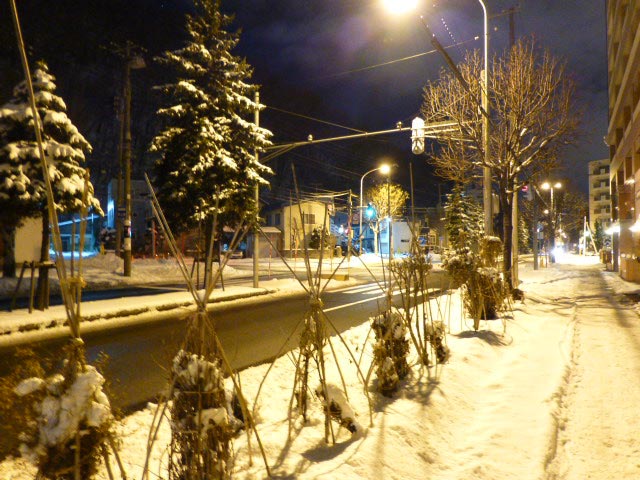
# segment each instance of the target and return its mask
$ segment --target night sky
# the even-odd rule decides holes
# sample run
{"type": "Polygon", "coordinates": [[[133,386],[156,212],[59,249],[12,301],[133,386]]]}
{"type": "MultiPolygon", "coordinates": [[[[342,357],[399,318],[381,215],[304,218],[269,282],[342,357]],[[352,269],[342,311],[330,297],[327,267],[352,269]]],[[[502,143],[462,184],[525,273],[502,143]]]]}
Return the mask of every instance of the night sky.
{"type": "MultiPolygon", "coordinates": [[[[461,61],[466,49],[482,49],[483,20],[481,5],[477,0],[423,1],[415,14],[392,16],[382,9],[379,1],[338,1],[310,2],[257,0],[242,3],[236,9],[238,24],[243,26],[241,50],[256,70],[255,80],[263,85],[263,101],[269,105],[364,130],[390,129],[400,120],[407,126],[419,110],[422,87],[426,80],[434,79],[445,64],[440,54],[436,53],[384,66],[370,67],[432,50],[426,33],[418,18],[421,14],[444,46],[457,45],[447,50],[455,61],[461,61]]],[[[587,161],[608,157],[608,151],[603,141],[607,126],[607,91],[605,2],[596,0],[570,1],[548,0],[544,1],[486,0],[490,18],[490,54],[500,54],[509,44],[509,18],[505,11],[516,6],[514,28],[515,38],[534,35],[537,42],[568,63],[568,72],[576,79],[579,106],[584,112],[580,144],[567,149],[563,162],[569,169],[558,176],[578,173],[577,186],[587,192],[587,161]]],[[[319,126],[272,111],[264,113],[265,121],[277,134],[277,140],[300,140],[306,138],[288,127],[293,120],[300,129],[302,124],[317,137],[319,126]]],[[[375,151],[367,157],[343,159],[344,167],[356,175],[376,166],[375,151]]],[[[421,161],[405,149],[396,160],[405,167],[412,159],[415,169],[421,161]]],[[[398,134],[386,142],[408,146],[409,139],[398,134]]],[[[347,134],[348,130],[333,130],[332,135],[347,134]]],[[[327,156],[337,147],[325,147],[327,156]]]]}
{"type": "MultiPolygon", "coordinates": [[[[396,60],[432,50],[418,16],[422,13],[442,44],[457,63],[467,49],[482,48],[482,10],[478,0],[423,1],[416,14],[394,17],[382,10],[379,1],[332,0],[302,2],[298,0],[251,0],[225,3],[225,10],[236,14],[235,26],[242,29],[241,41],[236,53],[245,57],[254,68],[254,82],[261,84],[261,101],[268,106],[261,116],[261,125],[273,130],[275,142],[303,140],[311,133],[316,138],[349,134],[354,129],[372,131],[393,128],[399,120],[408,126],[420,107],[422,86],[446,65],[439,54],[433,53],[400,62],[396,60]],[[339,128],[304,119],[291,113],[317,118],[347,127],[339,128]]],[[[134,175],[153,159],[145,151],[158,126],[152,114],[159,104],[149,88],[166,78],[150,59],[162,50],[179,46],[184,36],[182,15],[191,8],[189,1],[128,0],[61,0],[54,2],[27,0],[19,3],[26,40],[34,57],[47,59],[74,121],[95,147],[91,160],[94,182],[103,183],[116,172],[118,122],[113,106],[120,92],[121,69],[117,59],[104,46],[130,39],[146,48],[148,68],[133,74],[133,109],[134,175]]],[[[509,43],[509,16],[501,14],[510,7],[519,7],[514,17],[516,38],[531,34],[555,55],[566,59],[571,73],[578,83],[579,104],[584,111],[581,144],[567,150],[563,163],[578,173],[577,186],[587,192],[587,162],[609,156],[603,141],[607,126],[607,87],[605,17],[605,1],[487,0],[490,17],[490,53],[500,53],[509,43]]],[[[394,178],[409,189],[409,162],[414,168],[416,203],[426,207],[436,203],[439,180],[432,177],[423,157],[412,156],[408,134],[396,134],[364,141],[350,141],[298,149],[270,163],[278,174],[265,198],[272,202],[286,199],[291,189],[291,162],[295,167],[301,190],[308,193],[327,190],[359,189],[360,176],[387,158],[399,165],[394,178]]],[[[0,101],[6,100],[20,72],[7,5],[0,7],[0,101]]]]}

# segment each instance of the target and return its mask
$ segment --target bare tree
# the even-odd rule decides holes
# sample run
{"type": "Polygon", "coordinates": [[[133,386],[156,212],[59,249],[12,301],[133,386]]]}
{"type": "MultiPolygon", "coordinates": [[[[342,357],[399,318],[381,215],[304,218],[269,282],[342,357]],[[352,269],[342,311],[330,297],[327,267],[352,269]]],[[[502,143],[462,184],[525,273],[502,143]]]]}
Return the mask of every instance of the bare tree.
{"type": "Polygon", "coordinates": [[[377,240],[382,226],[381,220],[389,216],[393,216],[401,214],[409,196],[408,192],[399,185],[392,183],[381,183],[368,189],[365,195],[365,199],[376,209],[376,216],[371,219],[371,224],[374,235],[374,245],[375,253],[378,253],[378,244],[377,240]]]}
{"type": "Polygon", "coordinates": [[[470,53],[458,67],[465,86],[453,73],[442,71],[438,80],[426,84],[422,112],[427,123],[448,120],[458,123],[458,131],[442,138],[442,148],[430,157],[438,173],[447,179],[467,183],[480,177],[484,166],[491,168],[494,189],[498,193],[503,228],[504,260],[503,267],[507,279],[511,278],[512,230],[512,211],[514,194],[532,177],[541,172],[546,172],[556,167],[561,149],[574,142],[579,118],[573,107],[574,82],[565,73],[565,64],[553,57],[549,51],[538,48],[533,40],[525,40],[517,43],[500,57],[494,58],[489,91],[491,107],[490,163],[485,163],[482,136],[481,86],[479,81],[483,63],[478,51],[470,53]]]}

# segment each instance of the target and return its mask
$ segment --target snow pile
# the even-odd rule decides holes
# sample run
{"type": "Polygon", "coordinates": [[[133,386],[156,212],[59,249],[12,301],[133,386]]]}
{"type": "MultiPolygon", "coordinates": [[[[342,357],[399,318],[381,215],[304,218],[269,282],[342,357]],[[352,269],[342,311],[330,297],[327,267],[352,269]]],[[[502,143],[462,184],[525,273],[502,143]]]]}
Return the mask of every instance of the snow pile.
{"type": "Polygon", "coordinates": [[[333,384],[327,382],[326,387],[326,393],[322,385],[318,385],[315,391],[317,396],[322,399],[323,408],[329,412],[331,418],[337,421],[340,426],[347,429],[350,433],[362,433],[363,429],[356,419],[356,416],[344,393],[340,388],[333,384]]]}

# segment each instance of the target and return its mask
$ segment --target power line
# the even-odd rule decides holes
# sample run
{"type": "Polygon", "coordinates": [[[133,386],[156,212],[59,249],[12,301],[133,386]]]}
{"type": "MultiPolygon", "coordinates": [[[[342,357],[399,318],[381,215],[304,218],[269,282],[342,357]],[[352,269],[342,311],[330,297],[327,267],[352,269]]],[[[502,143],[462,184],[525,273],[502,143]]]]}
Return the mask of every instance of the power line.
{"type": "Polygon", "coordinates": [[[313,121],[348,130],[358,132],[363,134],[364,130],[354,128],[327,121],[313,117],[293,112],[267,105],[267,109],[276,111],[298,117],[313,121]]]}
{"type": "MultiPolygon", "coordinates": [[[[381,63],[346,71],[320,77],[315,80],[321,80],[339,77],[383,67],[410,60],[435,53],[437,53],[436,48],[425,52],[381,63]]],[[[448,49],[461,46],[478,40],[479,36],[474,38],[444,47],[446,49],[448,49]]]]}

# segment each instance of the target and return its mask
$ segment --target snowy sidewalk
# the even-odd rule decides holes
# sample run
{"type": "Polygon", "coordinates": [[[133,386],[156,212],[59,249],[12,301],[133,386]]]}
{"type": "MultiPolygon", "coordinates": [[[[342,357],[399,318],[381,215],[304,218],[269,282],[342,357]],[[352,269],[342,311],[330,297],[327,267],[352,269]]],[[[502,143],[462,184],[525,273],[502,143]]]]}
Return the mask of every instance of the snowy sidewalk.
{"type": "Polygon", "coordinates": [[[560,266],[567,276],[580,275],[581,279],[564,298],[559,288],[556,299],[560,304],[570,300],[574,305],[573,334],[570,359],[566,369],[563,384],[559,390],[557,420],[557,441],[550,447],[555,455],[549,467],[547,478],[572,480],[601,479],[640,479],[640,423],[638,419],[638,409],[640,404],[640,320],[630,304],[622,304],[604,279],[601,266],[582,267],[577,272],[574,266],[560,266]]]}

